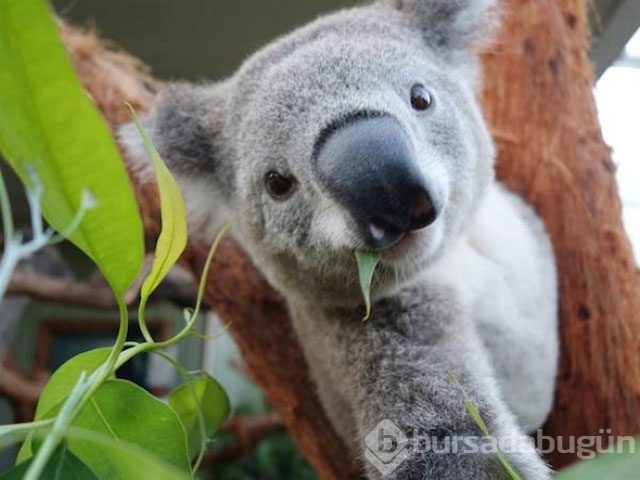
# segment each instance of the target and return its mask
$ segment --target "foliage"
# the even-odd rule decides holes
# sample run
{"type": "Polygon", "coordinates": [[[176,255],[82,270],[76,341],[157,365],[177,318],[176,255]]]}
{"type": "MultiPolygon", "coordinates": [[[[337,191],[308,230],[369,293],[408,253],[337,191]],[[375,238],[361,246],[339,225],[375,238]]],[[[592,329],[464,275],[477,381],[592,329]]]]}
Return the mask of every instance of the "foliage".
{"type": "MultiPolygon", "coordinates": [[[[231,464],[223,464],[212,467],[209,478],[220,480],[314,480],[316,475],[298,450],[293,440],[285,432],[276,432],[265,437],[251,454],[231,464]]],[[[219,443],[225,442],[225,438],[221,438],[219,443]]]]}
{"type": "Polygon", "coordinates": [[[23,181],[34,190],[32,170],[42,183],[42,207],[46,220],[58,231],[64,233],[97,264],[117,295],[122,295],[138,274],[143,262],[142,224],[127,173],[109,129],[81,87],[63,47],[47,3],[43,0],[3,0],[0,4],[0,147],[5,157],[23,181]],[[96,199],[96,207],[86,214],[78,226],[73,225],[73,220],[86,190],[96,199]]]}
{"type": "Polygon", "coordinates": [[[364,320],[368,320],[371,315],[371,296],[370,292],[375,269],[381,259],[381,254],[378,252],[371,252],[359,250],[356,250],[355,254],[356,258],[359,275],[359,280],[361,289],[365,303],[366,312],[365,313],[364,320]]]}
{"type": "MultiPolygon", "coordinates": [[[[70,450],[64,442],[53,454],[45,466],[42,475],[43,477],[52,480],[63,480],[71,478],[75,478],[87,480],[99,480],[95,473],[76,456],[70,450]]],[[[28,461],[21,464],[5,474],[0,476],[0,480],[21,480],[27,472],[32,462],[28,461]]]]}
{"type": "MultiPolygon", "coordinates": [[[[68,361],[51,378],[43,390],[33,423],[0,427],[0,446],[25,440],[16,466],[1,478],[79,478],[168,479],[193,478],[194,472],[191,462],[229,414],[229,400],[217,381],[202,372],[187,372],[161,352],[193,333],[204,290],[204,273],[196,308],[185,313],[186,324],[178,334],[165,342],[155,342],[146,331],[142,314],[140,328],[146,333],[144,343],[126,343],[129,315],[122,296],[141,270],[144,247],[141,220],[124,164],[107,126],[83,90],[66,55],[47,3],[43,0],[5,0],[0,3],[0,150],[27,187],[34,239],[25,243],[15,234],[6,189],[0,180],[0,203],[2,207],[5,247],[0,268],[0,295],[18,261],[42,246],[61,240],[54,229],[73,242],[97,264],[115,293],[120,309],[120,328],[113,348],[88,351],[68,361]],[[185,382],[171,394],[169,405],[160,401],[135,384],[115,379],[115,370],[141,352],[154,352],[174,363],[185,382]],[[46,229],[41,218],[41,214],[53,228],[46,229]]],[[[144,283],[141,309],[185,248],[187,231],[184,203],[175,181],[147,140],[147,145],[157,176],[162,209],[162,228],[151,273],[144,283]]],[[[208,267],[224,230],[215,242],[207,262],[208,267]]]]}
{"type": "Polygon", "coordinates": [[[179,417],[186,431],[189,454],[189,458],[194,458],[205,448],[207,439],[213,435],[230,413],[230,406],[228,397],[219,384],[206,374],[201,373],[174,390],[169,397],[169,404],[179,417]],[[218,409],[202,409],[200,405],[218,405],[218,409]]]}
{"type": "Polygon", "coordinates": [[[178,185],[162,160],[151,140],[135,115],[133,109],[129,106],[132,114],[156,173],[159,190],[164,193],[160,195],[162,230],[158,239],[158,247],[152,264],[151,271],[142,285],[139,312],[140,326],[145,339],[149,341],[152,339],[144,320],[144,310],[149,297],[168,273],[170,269],[180,256],[186,245],[187,241],[186,214],[184,204],[181,200],[181,195],[178,185]]]}
{"type": "Polygon", "coordinates": [[[637,479],[640,475],[640,452],[635,452],[635,446],[640,440],[640,438],[634,438],[632,443],[625,441],[614,451],[607,453],[603,453],[591,459],[579,462],[558,474],[554,477],[558,480],[632,480],[637,479]]]}

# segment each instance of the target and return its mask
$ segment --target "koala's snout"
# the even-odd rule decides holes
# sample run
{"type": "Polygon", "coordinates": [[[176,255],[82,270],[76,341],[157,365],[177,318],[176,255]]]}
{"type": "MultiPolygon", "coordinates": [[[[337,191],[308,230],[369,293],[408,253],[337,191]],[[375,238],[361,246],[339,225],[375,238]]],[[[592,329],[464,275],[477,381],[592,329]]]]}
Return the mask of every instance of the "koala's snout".
{"type": "Polygon", "coordinates": [[[388,116],[377,116],[373,117],[357,116],[326,136],[317,153],[315,168],[321,182],[334,198],[346,208],[356,222],[367,245],[376,249],[388,248],[398,242],[406,233],[424,228],[433,223],[438,215],[439,206],[424,177],[419,170],[402,127],[396,120],[388,116]]]}

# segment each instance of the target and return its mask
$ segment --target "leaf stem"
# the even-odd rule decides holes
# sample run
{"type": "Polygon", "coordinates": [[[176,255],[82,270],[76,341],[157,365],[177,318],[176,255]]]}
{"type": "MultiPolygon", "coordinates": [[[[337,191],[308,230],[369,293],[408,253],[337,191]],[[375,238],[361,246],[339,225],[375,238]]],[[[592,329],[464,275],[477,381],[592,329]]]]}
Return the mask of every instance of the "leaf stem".
{"type": "Polygon", "coordinates": [[[141,297],[140,299],[138,311],[138,324],[141,332],[146,342],[152,344],[156,342],[150,332],[146,323],[145,316],[144,312],[145,312],[147,301],[147,297],[141,297]]]}
{"type": "Polygon", "coordinates": [[[9,240],[13,238],[14,234],[14,229],[11,205],[3,175],[0,170],[0,206],[2,215],[3,229],[4,240],[6,245],[9,240]]]}
{"type": "Polygon", "coordinates": [[[14,444],[21,442],[31,433],[40,430],[50,429],[54,423],[54,419],[49,419],[45,420],[18,424],[4,425],[0,426],[0,450],[14,444]]]}
{"type": "Polygon", "coordinates": [[[86,380],[86,372],[83,372],[79,377],[78,381],[63,405],[59,414],[56,418],[51,432],[46,436],[42,445],[35,456],[25,475],[24,480],[38,480],[52,455],[62,440],[69,424],[72,420],[74,416],[74,411],[90,385],[86,380]]]}
{"type": "Polygon", "coordinates": [[[82,373],[76,385],[63,404],[50,433],[46,436],[42,446],[35,455],[34,460],[26,474],[24,480],[38,480],[43,470],[71,424],[95,392],[109,377],[115,369],[126,340],[128,331],[128,309],[122,297],[117,297],[120,316],[120,322],[119,331],[113,348],[106,362],[100,367],[86,380],[86,372],[82,373]]]}
{"type": "Polygon", "coordinates": [[[31,181],[31,185],[27,190],[27,200],[30,208],[31,218],[31,226],[34,237],[34,240],[40,234],[44,232],[43,226],[43,222],[40,210],[41,210],[41,202],[43,191],[43,186],[32,166],[28,170],[31,181]]]}
{"type": "Polygon", "coordinates": [[[137,345],[122,352],[116,364],[116,369],[138,354],[147,351],[165,349],[178,343],[192,333],[192,330],[200,311],[206,286],[207,276],[211,266],[214,257],[223,238],[230,229],[230,224],[225,224],[216,237],[210,249],[200,278],[197,297],[196,304],[185,326],[182,330],[173,337],[165,341],[160,342],[148,341],[137,345]]]}
{"type": "Polygon", "coordinates": [[[468,412],[486,439],[487,438],[490,442],[492,447],[496,452],[499,461],[507,473],[511,480],[522,480],[522,478],[514,469],[496,443],[494,437],[492,437],[486,424],[474,402],[472,401],[464,388],[457,378],[453,371],[449,371],[448,375],[453,384],[459,388],[463,395],[468,412]]]}
{"type": "Polygon", "coordinates": [[[53,230],[45,229],[42,218],[41,203],[43,190],[40,182],[34,171],[30,171],[31,182],[25,191],[30,209],[32,239],[22,244],[22,235],[15,233],[13,222],[11,215],[11,209],[4,180],[0,171],[0,206],[3,218],[4,238],[4,250],[0,264],[0,300],[4,297],[14,270],[22,259],[27,258],[45,246],[56,243],[76,230],[88,210],[95,206],[95,201],[92,203],[88,193],[83,192],[83,199],[79,210],[74,217],[62,236],[54,236],[53,230]]]}

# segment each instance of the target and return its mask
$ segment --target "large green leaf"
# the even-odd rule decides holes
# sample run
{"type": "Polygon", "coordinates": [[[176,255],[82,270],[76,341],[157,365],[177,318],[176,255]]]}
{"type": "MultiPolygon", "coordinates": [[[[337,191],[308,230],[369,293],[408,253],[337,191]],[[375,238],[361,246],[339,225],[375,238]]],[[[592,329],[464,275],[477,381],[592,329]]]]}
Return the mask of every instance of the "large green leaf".
{"type": "Polygon", "coordinates": [[[169,398],[169,404],[178,415],[186,431],[190,458],[196,457],[205,443],[230,415],[230,403],[226,392],[218,382],[206,373],[201,373],[199,376],[178,387],[171,392],[169,398]]]}
{"type": "MultiPolygon", "coordinates": [[[[41,478],[48,480],[99,480],[95,473],[70,451],[64,442],[52,456],[42,472],[41,478]]],[[[29,460],[18,465],[9,471],[0,476],[0,480],[22,480],[27,472],[32,460],[29,460]]]]}
{"type": "MultiPolygon", "coordinates": [[[[59,478],[66,480],[93,480],[97,478],[105,480],[192,480],[192,475],[166,462],[162,457],[158,457],[141,447],[120,439],[102,433],[75,428],[70,428],[66,437],[73,443],[82,444],[87,450],[91,450],[104,457],[104,464],[109,466],[108,473],[92,472],[94,476],[74,476],[64,476],[59,478]]],[[[13,476],[5,478],[0,476],[0,480],[7,480],[20,479],[24,476],[13,476]]],[[[57,478],[53,476],[49,476],[45,470],[45,474],[40,478],[48,480],[57,478]]],[[[27,468],[29,463],[20,465],[16,468],[27,468]]],[[[78,461],[82,462],[78,455],[73,455],[78,461]]]]}
{"type": "Polygon", "coordinates": [[[166,458],[154,455],[147,449],[120,439],[116,439],[104,434],[72,428],[67,435],[75,444],[81,444],[87,449],[98,453],[105,457],[105,464],[108,463],[109,469],[107,474],[99,474],[100,479],[120,480],[193,480],[192,475],[179,468],[167,462],[166,458]]]}
{"type": "Polygon", "coordinates": [[[142,224],[126,169],[107,125],[83,90],[62,45],[48,3],[44,0],[1,0],[0,5],[0,150],[24,182],[30,183],[29,170],[33,168],[43,186],[43,215],[57,231],[64,231],[80,208],[82,192],[88,189],[97,201],[97,207],[87,213],[79,227],[70,236],[70,240],[93,259],[117,294],[123,294],[138,273],[143,261],[142,224]]]}
{"type": "MultiPolygon", "coordinates": [[[[553,478],[559,480],[635,480],[640,478],[640,452],[635,452],[635,445],[639,443],[640,438],[632,439],[633,443],[629,441],[624,441],[619,449],[615,452],[601,454],[592,459],[581,461],[569,468],[559,473],[553,478]]],[[[607,443],[603,441],[602,445],[606,448],[607,443]]],[[[591,452],[596,449],[592,445],[591,452]]]]}
{"type": "MultiPolygon", "coordinates": [[[[118,441],[135,445],[156,457],[161,458],[168,464],[185,472],[191,471],[187,448],[185,431],[176,413],[168,406],[135,384],[122,380],[108,380],[97,390],[72,424],[72,427],[103,434],[118,441]]],[[[101,478],[111,478],[110,473],[113,469],[112,461],[104,452],[82,440],[71,437],[68,439],[69,449],[91,468],[101,478]]],[[[46,416],[53,417],[58,413],[60,404],[46,416]]]]}
{"type": "MultiPolygon", "coordinates": [[[[110,348],[100,348],[84,352],[70,359],[57,369],[48,381],[43,390],[38,401],[34,419],[37,420],[42,420],[48,412],[52,410],[57,406],[66,398],[77,383],[83,371],[89,376],[101,365],[105,362],[111,350],[110,348]]],[[[28,436],[21,448],[18,454],[17,463],[23,462],[33,455],[32,441],[32,437],[28,436]]]]}
{"type": "Polygon", "coordinates": [[[40,396],[36,410],[35,419],[39,420],[43,419],[45,414],[50,411],[67,397],[77,383],[80,376],[83,372],[89,376],[100,366],[105,363],[111,351],[111,348],[100,348],[88,351],[75,356],[66,362],[56,370],[48,381],[40,396]]]}
{"type": "Polygon", "coordinates": [[[158,238],[151,270],[144,282],[141,289],[141,310],[151,294],[166,276],[186,247],[187,237],[186,209],[180,189],[173,176],[162,160],[158,152],[133,110],[131,110],[134,120],[150,158],[156,175],[160,200],[162,229],[158,238]]]}

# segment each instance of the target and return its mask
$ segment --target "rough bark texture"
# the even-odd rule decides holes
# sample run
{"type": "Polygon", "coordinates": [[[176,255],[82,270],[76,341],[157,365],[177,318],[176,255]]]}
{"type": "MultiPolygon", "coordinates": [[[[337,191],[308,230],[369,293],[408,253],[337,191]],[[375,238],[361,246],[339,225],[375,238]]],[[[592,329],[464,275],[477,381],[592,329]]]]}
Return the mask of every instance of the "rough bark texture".
{"type": "MultiPolygon", "coordinates": [[[[606,437],[610,428],[613,436],[640,434],[640,291],[637,272],[629,243],[622,226],[621,209],[610,151],[603,141],[592,94],[593,72],[587,55],[589,38],[586,0],[511,0],[505,3],[508,12],[505,29],[497,48],[485,55],[486,83],[484,98],[485,111],[494,130],[499,149],[498,175],[503,181],[530,201],[544,220],[553,240],[559,269],[560,309],[562,351],[554,411],[546,426],[545,434],[553,437],[590,435],[606,437]]],[[[550,459],[554,467],[561,467],[575,460],[575,455],[553,452],[550,459]]]]}
{"type": "MultiPolygon", "coordinates": [[[[621,222],[621,211],[610,153],[601,136],[592,95],[593,76],[588,57],[587,0],[504,0],[505,24],[498,40],[483,56],[486,70],[483,100],[499,149],[498,175],[506,184],[529,200],[542,216],[553,239],[559,267],[562,353],[555,408],[544,433],[554,436],[600,435],[602,430],[611,429],[613,435],[640,434],[640,301],[640,288],[631,250],[621,222]]],[[[353,458],[337,438],[323,414],[308,375],[304,357],[296,341],[280,296],[272,290],[233,241],[226,241],[219,253],[207,287],[206,300],[231,326],[231,331],[240,345],[250,371],[321,478],[340,479],[355,475],[353,458]]],[[[66,33],[65,38],[87,88],[113,124],[125,119],[121,101],[127,100],[142,108],[149,107],[156,85],[135,62],[109,51],[86,34],[66,33]],[[111,73],[109,77],[102,76],[103,69],[111,73]]],[[[154,191],[138,189],[150,238],[158,231],[154,191]]],[[[198,273],[206,256],[206,245],[190,245],[184,260],[198,273]]],[[[555,468],[575,460],[574,454],[553,454],[550,459],[555,468]]]]}

